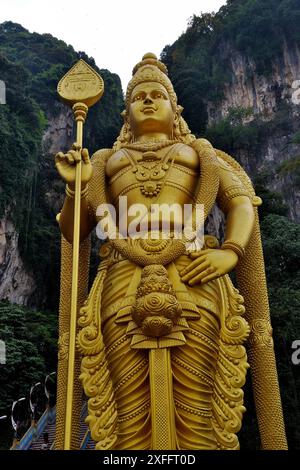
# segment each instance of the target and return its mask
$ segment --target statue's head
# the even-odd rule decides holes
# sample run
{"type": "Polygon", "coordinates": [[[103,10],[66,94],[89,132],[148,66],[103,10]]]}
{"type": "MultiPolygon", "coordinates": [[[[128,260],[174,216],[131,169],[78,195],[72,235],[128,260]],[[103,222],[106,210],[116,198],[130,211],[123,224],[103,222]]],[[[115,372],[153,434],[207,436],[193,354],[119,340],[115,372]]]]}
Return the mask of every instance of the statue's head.
{"type": "Polygon", "coordinates": [[[125,99],[126,107],[122,114],[124,120],[124,124],[114,148],[131,143],[135,141],[137,129],[139,129],[142,120],[147,121],[149,130],[155,131],[155,126],[158,126],[157,131],[162,131],[168,134],[170,139],[176,140],[188,143],[194,139],[189,130],[187,125],[181,115],[183,108],[177,104],[177,97],[172,84],[167,74],[167,68],[153,53],[148,53],[143,56],[142,61],[137,64],[133,70],[133,76],[128,85],[125,99]],[[155,100],[159,101],[158,111],[152,112],[151,107],[155,108],[155,100]],[[137,111],[146,108],[145,100],[149,102],[149,109],[142,113],[137,111]]]}
{"type": "Polygon", "coordinates": [[[177,97],[174,90],[173,86],[170,80],[167,75],[167,67],[160,61],[157,58],[154,53],[148,53],[143,56],[142,61],[137,64],[134,68],[132,72],[133,76],[129,83],[128,83],[126,95],[126,110],[128,113],[131,100],[132,93],[136,86],[144,83],[151,82],[155,82],[161,84],[166,90],[168,94],[174,112],[178,111],[177,110],[177,97]]]}

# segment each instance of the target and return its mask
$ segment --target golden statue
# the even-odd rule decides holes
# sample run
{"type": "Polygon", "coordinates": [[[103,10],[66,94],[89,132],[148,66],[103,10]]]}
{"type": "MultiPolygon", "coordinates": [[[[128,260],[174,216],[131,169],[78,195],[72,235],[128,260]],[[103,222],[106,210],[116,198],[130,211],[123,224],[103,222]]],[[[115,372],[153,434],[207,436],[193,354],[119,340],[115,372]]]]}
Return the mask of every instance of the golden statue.
{"type": "Polygon", "coordinates": [[[62,237],[61,299],[60,306],[57,423],[56,448],[61,449],[64,445],[66,403],[68,399],[67,373],[74,211],[75,167],[81,161],[81,190],[78,300],[79,304],[72,409],[71,448],[78,448],[82,387],[88,399],[88,415],[86,420],[97,449],[239,449],[238,436],[244,411],[242,387],[245,381],[248,364],[244,343],[248,338],[248,357],[251,368],[255,399],[262,444],[264,449],[286,449],[286,442],[275,362],[257,210],[260,203],[245,172],[233,158],[221,151],[214,149],[206,139],[195,139],[181,115],[182,111],[164,65],[150,52],[135,67],[127,89],[123,128],[112,149],[99,150],[90,159],[87,150],[78,145],[66,154],[56,154],[56,168],[66,183],[66,198],[59,219],[62,237]],[[191,226],[197,234],[196,205],[204,206],[204,222],[216,203],[226,216],[225,242],[220,246],[215,236],[205,235],[203,247],[197,238],[177,237],[176,230],[182,225],[181,208],[191,205],[191,226]],[[98,209],[109,204],[116,208],[118,223],[110,223],[108,240],[100,248],[101,260],[96,277],[88,296],[87,291],[91,231],[103,218],[98,209]],[[153,204],[167,207],[174,203],[173,219],[168,221],[169,212],[160,211],[153,223],[157,230],[153,231],[146,216],[152,213],[153,204]],[[136,225],[133,214],[119,206],[125,197],[129,208],[138,203],[147,210],[136,225]],[[143,227],[143,236],[126,237],[124,233],[134,226],[143,227]],[[240,292],[233,285],[228,275],[235,268],[240,292]],[[169,222],[170,234],[165,237],[164,222],[169,222]]]}

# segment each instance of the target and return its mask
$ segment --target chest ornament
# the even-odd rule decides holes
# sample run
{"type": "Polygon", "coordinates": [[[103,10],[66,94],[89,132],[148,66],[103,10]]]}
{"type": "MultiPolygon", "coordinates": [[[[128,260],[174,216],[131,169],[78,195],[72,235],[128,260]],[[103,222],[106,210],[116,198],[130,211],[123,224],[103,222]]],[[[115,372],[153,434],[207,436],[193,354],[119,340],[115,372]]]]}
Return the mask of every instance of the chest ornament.
{"type": "Polygon", "coordinates": [[[126,151],[126,155],[130,162],[132,167],[132,171],[135,176],[136,180],[139,184],[141,193],[145,196],[151,198],[157,196],[160,192],[164,184],[167,172],[172,165],[175,158],[174,146],[172,146],[161,159],[155,151],[147,151],[142,154],[142,160],[138,162],[130,152],[126,151]]]}
{"type": "Polygon", "coordinates": [[[137,164],[132,170],[135,175],[136,180],[141,183],[140,188],[142,194],[147,197],[153,197],[158,195],[161,190],[166,173],[169,168],[169,165],[165,163],[152,163],[148,162],[150,163],[137,164]]]}

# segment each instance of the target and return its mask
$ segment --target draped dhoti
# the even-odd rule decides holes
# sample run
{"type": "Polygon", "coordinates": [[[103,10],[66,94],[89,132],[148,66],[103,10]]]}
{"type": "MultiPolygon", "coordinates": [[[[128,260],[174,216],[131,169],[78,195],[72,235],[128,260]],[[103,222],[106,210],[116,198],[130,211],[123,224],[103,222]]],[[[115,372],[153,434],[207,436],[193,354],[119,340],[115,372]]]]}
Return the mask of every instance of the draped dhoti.
{"type": "MultiPolygon", "coordinates": [[[[238,316],[242,313],[241,298],[227,276],[205,284],[191,287],[185,285],[181,282],[178,272],[186,266],[191,259],[184,255],[167,268],[182,309],[182,316],[186,318],[188,327],[184,331],[184,344],[170,348],[170,372],[173,403],[169,404],[174,417],[174,426],[171,431],[175,449],[201,449],[238,448],[238,442],[234,433],[239,429],[243,409],[242,402],[242,392],[239,387],[243,384],[247,367],[245,351],[240,343],[247,334],[247,323],[238,316]],[[226,335],[231,337],[227,342],[232,344],[226,344],[226,335]]],[[[100,314],[103,345],[117,413],[116,436],[113,449],[153,449],[149,360],[149,349],[132,348],[132,338],[128,333],[128,325],[132,319],[131,312],[135,291],[140,278],[141,269],[127,260],[121,260],[109,267],[103,282],[100,314]]],[[[160,407],[164,406],[163,396],[155,405],[159,417],[160,407]]]]}

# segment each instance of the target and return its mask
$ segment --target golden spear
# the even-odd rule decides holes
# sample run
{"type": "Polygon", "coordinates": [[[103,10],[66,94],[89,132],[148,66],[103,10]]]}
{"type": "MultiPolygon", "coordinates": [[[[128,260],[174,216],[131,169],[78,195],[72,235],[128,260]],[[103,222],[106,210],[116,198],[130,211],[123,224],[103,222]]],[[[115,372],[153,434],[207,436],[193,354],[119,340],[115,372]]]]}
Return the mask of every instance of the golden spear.
{"type": "MultiPolygon", "coordinates": [[[[83,125],[87,116],[88,108],[95,104],[102,97],[104,90],[104,83],[100,75],[91,68],[84,60],[80,59],[63,77],[58,84],[57,90],[59,95],[66,103],[72,107],[77,126],[76,133],[76,143],[80,153],[81,152],[83,139],[83,125]]],[[[75,357],[77,314],[79,254],[80,236],[80,214],[81,192],[81,174],[82,160],[76,163],[75,189],[74,206],[74,224],[73,237],[72,260],[72,277],[71,302],[68,362],[67,389],[65,423],[64,450],[70,450],[71,446],[72,426],[72,416],[74,385],[74,375],[75,357]]]]}

